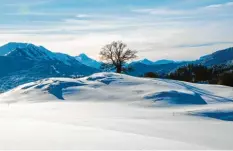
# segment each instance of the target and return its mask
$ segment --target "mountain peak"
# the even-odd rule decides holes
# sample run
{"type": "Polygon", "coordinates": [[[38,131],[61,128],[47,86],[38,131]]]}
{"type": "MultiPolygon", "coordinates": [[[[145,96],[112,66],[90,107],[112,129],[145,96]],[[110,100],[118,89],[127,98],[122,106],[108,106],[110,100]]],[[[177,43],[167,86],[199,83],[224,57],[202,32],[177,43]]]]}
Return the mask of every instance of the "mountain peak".
{"type": "Polygon", "coordinates": [[[17,42],[8,42],[8,43],[4,45],[27,45],[29,43],[17,42]]]}
{"type": "Polygon", "coordinates": [[[17,48],[23,48],[27,47],[28,43],[24,43],[14,42],[10,42],[0,47],[0,56],[4,56],[8,54],[12,51],[16,49],[17,48]]]}
{"type": "Polygon", "coordinates": [[[152,61],[145,58],[145,59],[138,61],[141,63],[148,65],[152,65],[154,63],[152,61]]]}
{"type": "Polygon", "coordinates": [[[82,53],[75,58],[79,57],[82,61],[83,60],[92,59],[88,57],[85,53],[82,53]]]}
{"type": "Polygon", "coordinates": [[[89,57],[84,53],[82,53],[78,56],[82,57],[80,56],[85,57],[89,57]]]}
{"type": "Polygon", "coordinates": [[[83,64],[85,64],[87,66],[93,67],[99,69],[101,65],[101,63],[89,57],[84,53],[82,53],[74,58],[76,58],[76,60],[77,60],[83,64]]]}

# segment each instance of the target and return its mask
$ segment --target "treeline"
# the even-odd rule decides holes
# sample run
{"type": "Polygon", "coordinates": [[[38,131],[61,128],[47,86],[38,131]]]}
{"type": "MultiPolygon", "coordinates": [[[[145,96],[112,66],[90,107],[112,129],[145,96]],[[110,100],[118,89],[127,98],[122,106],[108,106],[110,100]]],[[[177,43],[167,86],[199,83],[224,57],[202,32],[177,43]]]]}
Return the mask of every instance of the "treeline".
{"type": "Polygon", "coordinates": [[[177,69],[177,70],[166,75],[160,75],[156,73],[151,72],[144,74],[144,77],[157,78],[163,78],[177,80],[189,82],[198,83],[218,84],[223,85],[229,86],[233,86],[233,65],[217,65],[209,68],[202,65],[190,64],[189,65],[183,66],[177,69]]]}

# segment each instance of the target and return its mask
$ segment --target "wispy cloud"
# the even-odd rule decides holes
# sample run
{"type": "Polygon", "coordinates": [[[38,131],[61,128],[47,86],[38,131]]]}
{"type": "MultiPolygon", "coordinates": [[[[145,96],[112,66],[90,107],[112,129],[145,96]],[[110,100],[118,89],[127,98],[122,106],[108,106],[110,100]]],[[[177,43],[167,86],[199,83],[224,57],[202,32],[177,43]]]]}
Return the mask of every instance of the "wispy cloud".
{"type": "Polygon", "coordinates": [[[233,7],[233,2],[226,2],[228,3],[215,4],[209,5],[204,8],[220,8],[229,7],[233,7]]]}
{"type": "Polygon", "coordinates": [[[159,8],[161,7],[151,8],[133,9],[130,11],[143,14],[147,14],[161,16],[168,16],[172,17],[177,16],[183,16],[183,17],[187,16],[191,17],[191,16],[196,18],[199,17],[203,16],[206,17],[207,15],[212,16],[223,16],[224,12],[227,16],[233,16],[233,13],[229,14],[233,9],[233,2],[226,2],[228,3],[212,4],[210,5],[197,7],[189,9],[181,8],[176,9],[172,8],[159,8]]]}
{"type": "Polygon", "coordinates": [[[177,10],[167,9],[158,8],[156,9],[138,9],[132,10],[133,12],[142,13],[147,13],[155,15],[180,15],[185,13],[186,12],[181,10],[177,10]]]}
{"type": "Polygon", "coordinates": [[[195,48],[202,47],[213,46],[223,44],[233,44],[233,40],[232,42],[227,41],[225,42],[214,42],[206,43],[192,44],[185,44],[177,46],[179,48],[195,48]]]}
{"type": "Polygon", "coordinates": [[[79,18],[89,18],[93,16],[89,14],[88,14],[77,14],[76,17],[79,18]]]}

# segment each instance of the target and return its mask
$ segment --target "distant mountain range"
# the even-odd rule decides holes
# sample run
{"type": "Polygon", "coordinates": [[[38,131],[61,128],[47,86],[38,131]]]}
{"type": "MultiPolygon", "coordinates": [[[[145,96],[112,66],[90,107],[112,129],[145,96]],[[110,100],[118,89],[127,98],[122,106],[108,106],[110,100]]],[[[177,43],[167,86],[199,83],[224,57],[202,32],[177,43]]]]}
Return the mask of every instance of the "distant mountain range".
{"type": "Polygon", "coordinates": [[[175,61],[171,60],[162,60],[154,61],[154,62],[145,58],[145,59],[134,62],[133,62],[130,64],[141,63],[147,65],[160,65],[172,63],[175,63],[175,61]]]}
{"type": "MultiPolygon", "coordinates": [[[[52,52],[45,48],[41,46],[37,46],[33,44],[23,43],[17,43],[13,42],[7,44],[0,47],[0,92],[8,90],[22,84],[46,78],[55,77],[68,77],[87,76],[100,71],[101,62],[95,60],[89,57],[85,54],[81,54],[75,57],[65,54],[52,52]]],[[[192,63],[197,64],[201,64],[206,66],[210,66],[222,64],[233,64],[233,48],[229,48],[227,49],[221,50],[209,55],[204,56],[197,60],[193,61],[188,61],[178,62],[171,60],[163,60],[153,61],[146,59],[141,60],[126,64],[134,69],[127,74],[135,76],[140,76],[148,72],[155,72],[161,74],[166,74],[174,71],[178,68],[185,65],[192,63]]]]}
{"type": "Polygon", "coordinates": [[[233,64],[233,47],[222,50],[220,50],[211,54],[201,57],[200,58],[200,59],[193,61],[184,61],[178,62],[171,60],[161,60],[154,62],[150,60],[146,59],[141,60],[136,62],[132,62],[130,65],[132,66],[133,70],[128,74],[135,76],[140,76],[146,73],[147,72],[155,72],[159,74],[166,74],[174,71],[178,68],[185,65],[190,64],[200,64],[205,66],[210,67],[214,65],[227,64],[233,64]]]}
{"type": "MultiPolygon", "coordinates": [[[[166,74],[174,71],[178,68],[185,65],[192,63],[193,64],[201,64],[205,66],[210,66],[222,64],[233,64],[233,48],[228,48],[226,49],[217,51],[215,53],[204,56],[199,59],[192,61],[182,61],[164,60],[152,61],[146,58],[141,60],[132,62],[128,64],[127,65],[127,66],[131,66],[134,70],[127,73],[134,76],[140,76],[146,73],[147,72],[155,72],[159,74],[166,74]]],[[[90,58],[86,55],[84,53],[80,55],[75,58],[82,63],[88,66],[99,69],[101,63],[95,60],[90,58]]]]}
{"type": "Polygon", "coordinates": [[[83,64],[76,60],[76,58],[65,54],[59,53],[54,53],[50,51],[43,47],[25,43],[9,43],[0,48],[1,55],[0,58],[0,92],[5,91],[21,84],[31,82],[33,81],[51,77],[64,77],[83,76],[90,75],[99,71],[98,69],[87,66],[83,64]]]}

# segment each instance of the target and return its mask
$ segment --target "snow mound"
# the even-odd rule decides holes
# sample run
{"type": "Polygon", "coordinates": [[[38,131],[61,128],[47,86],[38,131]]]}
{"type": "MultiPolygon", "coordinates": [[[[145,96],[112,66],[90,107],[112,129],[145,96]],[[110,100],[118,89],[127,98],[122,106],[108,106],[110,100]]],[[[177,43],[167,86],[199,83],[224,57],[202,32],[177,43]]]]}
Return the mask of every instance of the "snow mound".
{"type": "Polygon", "coordinates": [[[121,74],[109,73],[99,73],[95,74],[91,76],[90,76],[86,79],[89,81],[97,81],[108,85],[112,83],[113,82],[122,82],[123,80],[123,76],[119,75],[121,74]]]}
{"type": "Polygon", "coordinates": [[[161,92],[145,96],[145,99],[150,99],[156,101],[167,101],[167,103],[174,104],[201,104],[199,105],[207,104],[205,100],[199,95],[196,93],[191,94],[175,91],[164,91],[166,92],[161,92]]]}
{"type": "Polygon", "coordinates": [[[189,83],[170,80],[158,79],[149,79],[132,77],[127,75],[123,75],[114,73],[98,73],[87,77],[74,79],[68,78],[52,78],[41,80],[27,84],[22,85],[12,90],[7,92],[0,95],[1,102],[8,102],[11,100],[18,100],[18,102],[23,100],[27,101],[46,100],[60,100],[85,101],[89,100],[94,101],[113,101],[136,102],[140,104],[145,104],[154,106],[159,105],[163,105],[167,106],[172,105],[200,105],[222,103],[226,103],[233,102],[232,88],[228,87],[212,85],[193,84],[189,83]]]}
{"type": "MultiPolygon", "coordinates": [[[[42,91],[46,91],[53,95],[59,99],[64,100],[62,92],[62,90],[67,88],[70,87],[81,86],[86,84],[81,83],[83,82],[77,81],[73,81],[62,79],[57,80],[55,79],[51,79],[49,80],[44,80],[40,81],[40,83],[36,85],[33,84],[32,86],[36,89],[41,89],[42,91]]],[[[27,89],[31,87],[25,86],[27,87],[23,87],[22,89],[27,89]]]]}

